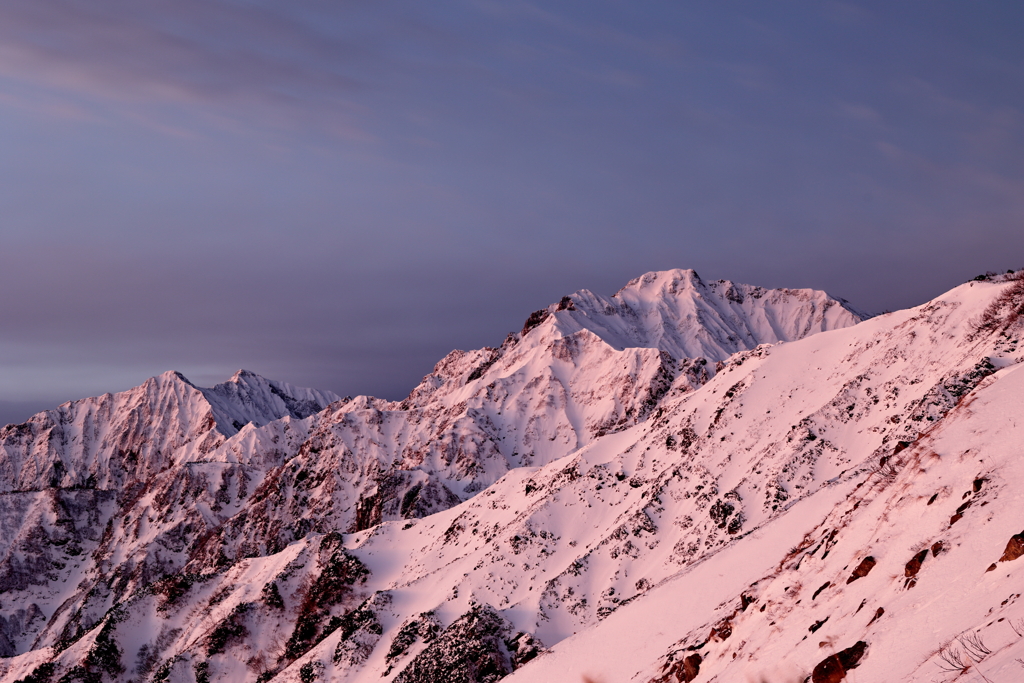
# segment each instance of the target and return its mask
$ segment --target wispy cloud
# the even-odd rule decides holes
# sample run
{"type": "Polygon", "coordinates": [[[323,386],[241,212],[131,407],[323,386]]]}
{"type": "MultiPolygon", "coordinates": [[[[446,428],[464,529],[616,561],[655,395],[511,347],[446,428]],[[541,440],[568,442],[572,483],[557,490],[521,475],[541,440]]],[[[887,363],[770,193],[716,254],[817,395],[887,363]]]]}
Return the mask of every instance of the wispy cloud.
{"type": "Polygon", "coordinates": [[[97,118],[93,112],[64,98],[54,96],[50,94],[40,93],[31,96],[3,90],[0,84],[0,106],[9,107],[55,119],[62,119],[70,121],[96,121],[97,118]]]}
{"type": "Polygon", "coordinates": [[[840,114],[846,118],[858,121],[870,123],[878,123],[882,122],[882,117],[878,110],[866,104],[862,103],[841,102],[838,106],[840,114]]]}
{"type": "MultiPolygon", "coordinates": [[[[167,106],[215,110],[242,118],[260,118],[277,126],[314,119],[335,134],[364,139],[370,137],[355,123],[353,94],[372,86],[372,78],[387,66],[370,41],[344,31],[344,13],[333,16],[333,31],[301,18],[301,13],[288,14],[220,0],[161,2],[40,3],[27,0],[0,3],[0,75],[10,81],[47,88],[53,98],[60,95],[89,97],[138,121],[155,121],[159,114],[141,108],[167,106]]],[[[65,116],[70,112],[51,105],[44,107],[48,114],[65,116]]],[[[14,102],[12,93],[5,93],[7,103],[25,105],[27,97],[14,102]]],[[[173,134],[180,126],[157,123],[173,134]]]]}

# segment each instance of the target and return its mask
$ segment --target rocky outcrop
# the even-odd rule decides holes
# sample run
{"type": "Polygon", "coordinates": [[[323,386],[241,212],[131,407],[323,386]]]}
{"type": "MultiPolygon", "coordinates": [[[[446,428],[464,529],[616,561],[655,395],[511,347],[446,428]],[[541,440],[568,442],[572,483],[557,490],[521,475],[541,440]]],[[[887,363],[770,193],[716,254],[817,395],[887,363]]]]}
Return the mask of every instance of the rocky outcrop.
{"type": "Polygon", "coordinates": [[[846,673],[858,666],[867,649],[868,645],[865,641],[859,641],[852,646],[836,653],[823,660],[814,668],[811,678],[812,683],[838,683],[846,678],[846,673]]]}
{"type": "Polygon", "coordinates": [[[862,578],[868,575],[877,563],[874,557],[868,556],[863,559],[854,570],[848,579],[847,584],[851,583],[858,579],[862,578]]]}
{"type": "Polygon", "coordinates": [[[470,611],[460,617],[441,633],[394,679],[395,683],[432,683],[436,681],[449,681],[453,683],[492,683],[506,676],[514,670],[514,662],[505,639],[511,628],[490,606],[474,606],[470,611]]]}
{"type": "Polygon", "coordinates": [[[1007,544],[1003,553],[998,562],[1006,562],[1015,560],[1024,555],[1024,531],[1011,537],[1007,544]]]}

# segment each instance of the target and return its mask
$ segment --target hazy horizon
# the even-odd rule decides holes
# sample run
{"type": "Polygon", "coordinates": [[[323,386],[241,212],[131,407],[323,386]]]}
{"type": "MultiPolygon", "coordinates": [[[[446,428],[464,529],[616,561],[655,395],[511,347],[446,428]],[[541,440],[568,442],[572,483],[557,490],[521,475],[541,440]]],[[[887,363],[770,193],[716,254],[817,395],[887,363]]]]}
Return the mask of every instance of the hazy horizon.
{"type": "Polygon", "coordinates": [[[148,377],[174,368],[205,387],[243,367],[290,384],[401,399],[448,350],[497,344],[532,311],[582,288],[608,295],[644,271],[693,267],[702,277],[776,287],[823,289],[871,313],[917,305],[980,273],[1024,267],[1024,47],[1019,39],[1024,7],[1014,3],[874,2],[681,4],[452,2],[441,5],[256,1],[47,3],[18,0],[0,5],[0,123],[6,144],[0,175],[0,298],[6,318],[0,341],[0,423],[23,420],[40,407],[137,385],[148,377]]]}

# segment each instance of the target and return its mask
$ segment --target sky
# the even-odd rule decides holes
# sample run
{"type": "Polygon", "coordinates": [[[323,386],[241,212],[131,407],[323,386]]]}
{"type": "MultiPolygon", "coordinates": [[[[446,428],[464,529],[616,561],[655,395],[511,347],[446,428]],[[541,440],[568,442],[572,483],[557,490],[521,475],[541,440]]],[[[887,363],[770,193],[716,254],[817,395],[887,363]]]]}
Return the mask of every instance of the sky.
{"type": "Polygon", "coordinates": [[[0,424],[68,400],[129,388],[164,370],[177,369],[203,387],[225,380],[239,367],[301,386],[400,400],[449,349],[497,345],[533,311],[583,287],[609,296],[635,276],[654,270],[694,267],[701,276],[767,286],[821,288],[873,313],[916,305],[982,272],[1024,268],[1024,4],[1013,2],[585,2],[234,0],[6,0],[0,11],[0,424]]]}

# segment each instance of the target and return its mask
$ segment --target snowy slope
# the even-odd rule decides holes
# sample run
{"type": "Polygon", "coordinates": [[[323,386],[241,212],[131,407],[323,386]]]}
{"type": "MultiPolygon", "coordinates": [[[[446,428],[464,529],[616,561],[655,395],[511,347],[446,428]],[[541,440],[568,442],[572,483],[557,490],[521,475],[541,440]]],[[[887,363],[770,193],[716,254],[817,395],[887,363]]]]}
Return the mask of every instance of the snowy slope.
{"type": "MultiPolygon", "coordinates": [[[[354,537],[356,553],[372,569],[381,589],[424,596],[390,621],[399,630],[401,613],[432,610],[449,621],[478,601],[500,607],[516,631],[527,631],[549,645],[600,621],[601,617],[729,543],[732,537],[766,522],[792,499],[820,489],[838,476],[864,477],[869,469],[858,465],[933,424],[991,370],[984,359],[998,350],[991,339],[971,339],[979,304],[974,287],[967,286],[923,307],[801,341],[741,354],[703,388],[663,402],[664,418],[597,441],[582,451],[539,470],[512,474],[465,505],[407,528],[391,524],[354,537]],[[378,569],[377,552],[387,558],[378,569]]],[[[365,663],[368,670],[386,669],[383,649],[365,663]]],[[[350,673],[327,667],[333,678],[350,673]]]]}
{"type": "Polygon", "coordinates": [[[69,621],[77,628],[88,626],[103,615],[121,593],[181,567],[185,543],[209,524],[218,524],[219,502],[199,503],[193,493],[212,478],[244,480],[244,472],[229,467],[208,473],[200,463],[237,430],[233,423],[265,424],[322,409],[338,398],[332,394],[272,382],[241,370],[230,380],[211,389],[196,388],[177,372],[164,373],[131,390],[73,402],[39,414],[21,425],[9,425],[0,431],[0,541],[0,591],[5,594],[0,622],[0,655],[11,655],[43,640],[66,636],[69,621]],[[140,500],[153,503],[146,517],[137,509],[140,500]],[[115,530],[114,520],[129,528],[115,530]]]}
{"type": "MultiPolygon", "coordinates": [[[[517,467],[543,465],[574,451],[597,436],[612,433],[647,419],[670,390],[678,394],[700,387],[715,371],[704,358],[676,358],[657,346],[617,349],[589,329],[581,329],[571,316],[580,313],[564,302],[550,306],[545,320],[508,339],[501,347],[448,354],[400,406],[365,397],[335,405],[300,425],[282,421],[236,435],[205,459],[235,462],[259,470],[260,493],[247,500],[243,509],[220,527],[201,552],[194,553],[188,569],[201,572],[214,569],[221,558],[274,551],[310,531],[356,531],[386,520],[422,517],[468,499],[517,467]]],[[[773,301],[773,318],[802,322],[790,332],[795,335],[853,323],[858,319],[822,293],[760,290],[764,301],[773,301]],[[816,319],[819,307],[836,311],[838,315],[816,319]],[[815,318],[818,326],[805,324],[815,318]]],[[[664,283],[686,280],[688,286],[645,288],[644,299],[651,308],[684,309],[701,296],[725,311],[732,302],[702,285],[690,270],[647,276],[664,283]]],[[[751,322],[747,325],[774,342],[772,330],[751,322]]],[[[680,320],[680,330],[694,336],[694,320],[680,320]]],[[[734,326],[745,313],[729,309],[734,326]]],[[[749,304],[751,320],[757,320],[757,305],[749,304]]]]}
{"type": "MultiPolygon", "coordinates": [[[[364,397],[263,422],[254,408],[248,423],[197,457],[179,458],[132,490],[58,489],[11,494],[5,519],[25,519],[7,532],[5,569],[30,558],[53,577],[6,592],[2,604],[3,631],[21,655],[0,661],[0,680],[15,680],[46,664],[56,678],[84,673],[114,680],[339,680],[361,681],[494,680],[515,671],[511,680],[683,680],[685,660],[700,655],[698,680],[802,679],[832,654],[866,642],[849,680],[932,680],[939,676],[929,658],[956,629],[1004,626],[1016,613],[987,627],[975,618],[1008,583],[995,582],[1007,561],[971,585],[955,618],[937,610],[938,594],[974,571],[969,562],[998,545],[995,562],[1012,534],[1012,501],[1001,518],[989,502],[1012,494],[1014,433],[1004,423],[1021,397],[1016,376],[1023,291],[1016,281],[966,284],[923,306],[866,320],[821,294],[701,282],[690,270],[645,275],[608,300],[581,291],[536,314],[500,348],[449,354],[401,405],[364,397]],[[914,587],[907,588],[906,563],[938,538],[947,550],[924,560],[914,587]],[[933,630],[904,649],[898,633],[922,623],[933,630]],[[905,651],[897,679],[873,667],[905,651]],[[849,574],[869,554],[878,565],[849,585],[849,574]],[[974,442],[997,459],[975,465],[974,442]],[[973,500],[951,527],[949,517],[973,500]]],[[[1013,678],[1013,641],[985,659],[1013,678]]]]}
{"type": "Polygon", "coordinates": [[[852,681],[1016,680],[1024,680],[1024,605],[1018,601],[1024,563],[1019,561],[1024,462],[1020,459],[1024,374],[1018,361],[987,378],[941,421],[891,458],[890,467],[876,468],[854,488],[846,482],[820,491],[731,548],[673,579],[591,630],[560,644],[553,652],[513,675],[511,681],[579,680],[582,675],[609,681],[682,680],[682,664],[687,657],[700,656],[698,680],[804,680],[833,654],[865,642],[865,652],[847,677],[852,681]],[[712,628],[722,632],[728,622],[728,636],[714,636],[712,628]]]}

